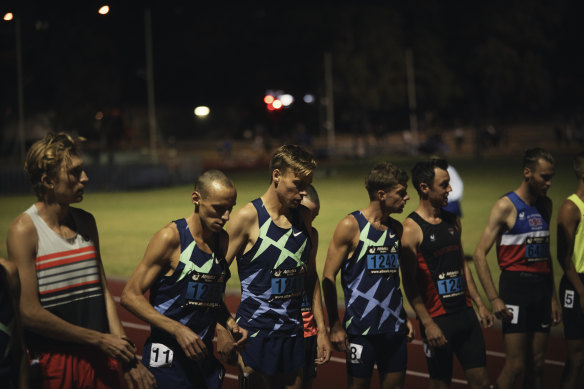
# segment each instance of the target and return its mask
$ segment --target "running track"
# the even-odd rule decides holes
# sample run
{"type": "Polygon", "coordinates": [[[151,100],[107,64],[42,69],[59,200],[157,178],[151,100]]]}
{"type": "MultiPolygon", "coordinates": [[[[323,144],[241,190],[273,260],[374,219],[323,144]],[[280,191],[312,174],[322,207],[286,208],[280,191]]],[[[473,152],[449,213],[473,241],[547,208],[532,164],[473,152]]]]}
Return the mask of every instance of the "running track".
{"type": "MultiPolygon", "coordinates": [[[[139,355],[142,353],[142,347],[150,331],[149,326],[135,317],[119,305],[119,297],[125,284],[123,280],[110,279],[108,282],[109,288],[116,302],[122,323],[128,336],[132,339],[137,346],[139,355]]],[[[555,330],[550,339],[546,356],[546,363],[544,375],[544,388],[550,388],[558,387],[565,358],[565,347],[563,337],[555,330]]],[[[419,335],[419,328],[416,328],[416,339],[408,347],[408,366],[405,384],[406,388],[428,387],[428,378],[422,344],[419,335]]],[[[317,377],[314,382],[313,388],[346,388],[345,358],[343,353],[334,352],[331,361],[325,365],[318,368],[317,377]]],[[[504,352],[500,328],[483,329],[487,350],[487,366],[490,379],[494,382],[504,363],[504,352]]],[[[226,366],[227,372],[223,387],[227,389],[237,389],[237,369],[232,366],[226,366]]],[[[451,388],[462,388],[467,387],[463,372],[456,361],[451,388]]],[[[236,294],[228,294],[225,299],[227,306],[231,312],[235,312],[239,303],[240,296],[236,294]]],[[[379,387],[377,375],[375,373],[370,387],[375,388],[379,387]]]]}

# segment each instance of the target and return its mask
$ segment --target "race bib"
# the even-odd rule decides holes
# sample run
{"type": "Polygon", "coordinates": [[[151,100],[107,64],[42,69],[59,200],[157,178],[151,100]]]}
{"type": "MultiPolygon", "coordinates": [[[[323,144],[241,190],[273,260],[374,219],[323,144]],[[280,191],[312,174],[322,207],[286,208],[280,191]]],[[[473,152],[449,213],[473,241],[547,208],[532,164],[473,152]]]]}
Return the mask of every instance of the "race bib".
{"type": "Polygon", "coordinates": [[[530,237],[526,238],[525,247],[525,257],[528,263],[543,261],[547,261],[549,257],[549,236],[545,237],[530,237]]]}
{"type": "Polygon", "coordinates": [[[399,257],[397,251],[392,252],[391,248],[386,246],[376,246],[368,248],[367,259],[367,267],[369,274],[397,274],[399,267],[399,257]]]}
{"type": "Polygon", "coordinates": [[[188,284],[185,297],[186,301],[186,305],[190,306],[206,308],[215,308],[220,306],[225,286],[225,277],[223,274],[219,275],[206,274],[195,272],[190,275],[190,280],[188,284]]]}
{"type": "Polygon", "coordinates": [[[511,324],[518,324],[519,312],[519,306],[515,305],[506,305],[507,309],[512,313],[513,317],[511,321],[511,324]]]}
{"type": "Polygon", "coordinates": [[[151,346],[150,358],[149,367],[171,367],[173,359],[173,351],[167,347],[163,344],[157,343],[153,343],[151,346]]]}
{"type": "Polygon", "coordinates": [[[271,289],[271,296],[270,300],[288,299],[294,297],[300,296],[304,288],[304,278],[305,268],[301,266],[296,268],[286,269],[276,269],[272,270],[271,289]]]}
{"type": "Polygon", "coordinates": [[[438,276],[438,280],[436,282],[438,293],[442,298],[445,298],[457,296],[465,292],[465,288],[466,284],[461,271],[451,271],[446,273],[442,273],[438,276]]]}
{"type": "Polygon", "coordinates": [[[574,290],[567,290],[569,289],[565,290],[564,301],[564,307],[570,309],[574,308],[574,304],[575,292],[574,290]]]}
{"type": "Polygon", "coordinates": [[[308,298],[308,296],[306,293],[302,293],[302,297],[301,310],[303,312],[308,312],[312,311],[311,303],[308,298]]]}
{"type": "Polygon", "coordinates": [[[350,343],[347,349],[347,360],[351,363],[355,364],[360,363],[363,349],[363,346],[359,344],[350,343]]]}

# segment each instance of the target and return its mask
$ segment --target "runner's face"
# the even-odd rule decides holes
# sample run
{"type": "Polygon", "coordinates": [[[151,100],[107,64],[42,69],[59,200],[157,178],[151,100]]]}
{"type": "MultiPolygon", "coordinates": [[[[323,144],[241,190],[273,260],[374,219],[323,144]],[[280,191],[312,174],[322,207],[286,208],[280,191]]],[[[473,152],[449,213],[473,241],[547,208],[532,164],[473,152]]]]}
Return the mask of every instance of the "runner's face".
{"type": "Polygon", "coordinates": [[[88,177],[84,171],[82,159],[78,156],[72,155],[71,158],[70,163],[63,161],[61,168],[56,178],[48,180],[52,182],[52,187],[55,199],[58,203],[69,204],[81,202],[83,199],[84,190],[85,186],[88,181],[88,177]]]}
{"type": "MultiPolygon", "coordinates": [[[[232,210],[236,203],[237,194],[235,187],[227,187],[216,182],[212,182],[205,198],[201,197],[198,198],[199,204],[199,216],[203,225],[210,230],[214,232],[218,232],[222,229],[229,219],[232,210]]],[[[193,198],[196,196],[193,193],[193,198]]]]}
{"type": "Polygon", "coordinates": [[[273,172],[273,180],[277,183],[276,188],[280,201],[289,208],[297,208],[303,197],[307,195],[306,188],[311,184],[313,175],[312,173],[306,176],[300,176],[290,169],[287,170],[283,173],[277,169],[273,172]]]}
{"type": "Polygon", "coordinates": [[[432,186],[429,190],[429,199],[433,205],[437,208],[441,208],[447,205],[448,201],[448,195],[452,190],[450,184],[450,180],[449,173],[445,170],[438,168],[434,169],[435,174],[434,181],[432,186]]]}
{"type": "Polygon", "coordinates": [[[308,199],[308,197],[303,197],[301,204],[303,205],[309,210],[310,214],[311,221],[312,221],[318,216],[320,208],[321,207],[317,204],[308,199]]]}
{"type": "Polygon", "coordinates": [[[406,203],[410,198],[407,192],[407,184],[400,184],[387,191],[383,191],[382,198],[382,204],[384,208],[388,214],[397,213],[402,213],[406,203]]]}
{"type": "Polygon", "coordinates": [[[554,165],[549,162],[545,160],[540,158],[536,165],[533,169],[527,168],[524,171],[525,176],[529,184],[530,189],[536,196],[541,197],[546,196],[548,190],[551,186],[552,182],[552,179],[555,174],[555,170],[554,165]]]}

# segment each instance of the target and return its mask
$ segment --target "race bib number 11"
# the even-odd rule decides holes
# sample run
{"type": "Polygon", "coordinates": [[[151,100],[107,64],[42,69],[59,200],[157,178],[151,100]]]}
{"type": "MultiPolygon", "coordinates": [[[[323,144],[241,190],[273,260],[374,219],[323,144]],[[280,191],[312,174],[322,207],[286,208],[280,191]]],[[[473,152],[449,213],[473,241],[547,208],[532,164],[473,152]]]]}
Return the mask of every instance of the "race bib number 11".
{"type": "Polygon", "coordinates": [[[173,351],[167,347],[163,344],[157,343],[153,343],[151,347],[150,357],[150,361],[149,366],[152,367],[168,367],[172,366],[173,356],[173,351]]]}

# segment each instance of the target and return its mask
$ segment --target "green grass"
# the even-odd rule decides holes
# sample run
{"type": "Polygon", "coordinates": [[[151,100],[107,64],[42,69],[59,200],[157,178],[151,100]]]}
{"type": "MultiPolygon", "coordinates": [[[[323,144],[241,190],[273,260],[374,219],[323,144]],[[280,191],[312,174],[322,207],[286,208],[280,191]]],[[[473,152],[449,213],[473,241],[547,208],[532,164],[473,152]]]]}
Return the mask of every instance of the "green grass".
{"type": "MultiPolygon", "coordinates": [[[[101,251],[106,272],[109,276],[128,277],[139,262],[152,235],[171,220],[187,216],[193,211],[190,198],[192,188],[187,185],[174,188],[131,192],[91,193],[90,187],[81,206],[96,217],[100,234],[101,251]]],[[[451,160],[464,181],[463,218],[463,247],[468,256],[472,254],[487,221],[491,207],[501,195],[516,188],[521,183],[520,156],[512,158],[486,159],[479,161],[471,159],[451,160]]],[[[338,222],[347,214],[368,204],[368,197],[364,188],[364,177],[376,161],[347,162],[332,167],[323,165],[317,170],[313,183],[318,190],[321,201],[320,216],[313,222],[320,234],[317,269],[322,274],[328,244],[338,222]]],[[[576,183],[572,173],[569,158],[559,158],[552,187],[548,193],[554,204],[554,212],[551,230],[556,281],[558,285],[562,273],[555,260],[556,244],[556,217],[558,208],[565,198],[574,191],[576,183]]],[[[0,256],[6,257],[6,234],[11,221],[34,201],[34,195],[22,196],[0,196],[0,256]]],[[[263,194],[268,184],[268,175],[267,171],[231,174],[238,190],[238,200],[236,208],[263,194]]],[[[401,222],[418,204],[417,193],[409,186],[409,193],[411,198],[402,214],[393,216],[401,222]]],[[[494,279],[498,278],[499,271],[496,262],[496,258],[492,249],[489,259],[494,279]]],[[[401,158],[392,160],[409,171],[416,161],[401,158]]],[[[235,266],[232,279],[228,282],[228,288],[238,290],[240,285],[235,266]]],[[[339,298],[343,298],[339,281],[339,298]]]]}

